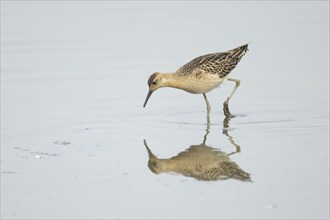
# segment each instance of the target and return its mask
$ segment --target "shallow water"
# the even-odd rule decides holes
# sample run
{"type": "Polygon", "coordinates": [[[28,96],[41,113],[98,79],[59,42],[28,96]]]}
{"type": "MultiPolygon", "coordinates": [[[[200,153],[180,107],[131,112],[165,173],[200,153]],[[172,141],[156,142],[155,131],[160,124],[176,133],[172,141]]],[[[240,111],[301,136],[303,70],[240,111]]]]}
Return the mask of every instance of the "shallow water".
{"type": "Polygon", "coordinates": [[[83,218],[87,219],[104,218],[211,218],[222,219],[245,218],[302,218],[325,219],[329,217],[329,2],[280,2],[276,3],[236,2],[99,2],[1,2],[1,219],[18,218],[83,218]],[[210,126],[207,125],[205,104],[202,95],[193,95],[173,89],[162,89],[152,95],[146,108],[141,108],[147,92],[146,81],[151,73],[157,71],[173,71],[192,58],[205,53],[227,50],[248,42],[250,50],[232,73],[232,77],[241,79],[241,84],[230,103],[231,112],[238,117],[224,122],[222,104],[234,85],[230,81],[207,95],[212,107],[210,126]],[[206,156],[211,157],[212,151],[236,164],[249,175],[251,181],[242,181],[230,177],[207,181],[180,171],[177,167],[192,163],[201,174],[204,168],[193,153],[183,159],[183,163],[175,164],[176,170],[155,174],[148,166],[149,157],[144,141],[153,154],[161,160],[193,152],[196,147],[205,144],[206,156]]]}

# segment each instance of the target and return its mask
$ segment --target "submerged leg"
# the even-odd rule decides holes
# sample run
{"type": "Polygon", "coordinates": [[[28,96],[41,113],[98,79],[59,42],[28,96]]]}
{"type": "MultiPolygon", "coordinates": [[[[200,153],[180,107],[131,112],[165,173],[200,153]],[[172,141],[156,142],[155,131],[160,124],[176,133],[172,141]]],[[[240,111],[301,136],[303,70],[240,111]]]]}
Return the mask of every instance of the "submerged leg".
{"type": "Polygon", "coordinates": [[[205,125],[207,126],[206,129],[206,134],[204,135],[203,142],[203,143],[201,144],[206,145],[206,143],[207,137],[210,131],[210,123],[208,119],[208,123],[205,125]]]}
{"type": "Polygon", "coordinates": [[[230,99],[235,92],[238,87],[240,84],[240,80],[236,79],[228,78],[227,80],[236,82],[235,86],[233,90],[230,95],[223,104],[223,108],[225,116],[229,118],[235,117],[230,113],[229,109],[228,104],[228,103],[230,99]]]}
{"type": "Polygon", "coordinates": [[[208,101],[207,97],[205,93],[203,93],[203,95],[207,108],[207,116],[208,120],[210,116],[211,107],[208,101]]]}
{"type": "Polygon", "coordinates": [[[231,135],[230,136],[228,132],[229,128],[229,123],[231,119],[232,118],[226,117],[223,122],[223,133],[228,139],[233,146],[235,146],[236,150],[237,151],[228,154],[228,156],[232,155],[233,154],[241,152],[240,146],[235,143],[234,139],[231,135]]]}

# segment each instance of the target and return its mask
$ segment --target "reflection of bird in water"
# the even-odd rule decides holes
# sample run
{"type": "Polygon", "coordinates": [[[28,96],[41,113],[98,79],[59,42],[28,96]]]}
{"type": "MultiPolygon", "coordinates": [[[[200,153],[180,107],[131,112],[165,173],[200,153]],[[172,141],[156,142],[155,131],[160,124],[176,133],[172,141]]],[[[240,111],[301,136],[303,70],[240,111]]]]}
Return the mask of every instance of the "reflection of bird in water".
{"type": "Polygon", "coordinates": [[[171,158],[167,159],[158,159],[151,151],[147,146],[146,142],[144,142],[148,152],[149,156],[148,166],[151,171],[156,174],[167,172],[173,172],[198,179],[199,180],[204,180],[208,181],[213,180],[222,180],[231,178],[236,179],[243,181],[250,181],[250,175],[239,167],[235,162],[232,162],[227,154],[214,148],[208,146],[198,145],[193,145],[188,149],[171,158]]]}
{"type": "Polygon", "coordinates": [[[185,91],[194,94],[203,94],[203,96],[207,106],[207,114],[209,118],[211,107],[206,96],[206,93],[220,86],[226,80],[232,81],[236,83],[232,92],[224,103],[224,114],[228,117],[233,117],[228,108],[228,102],[240,84],[240,80],[236,79],[228,78],[229,73],[235,68],[238,63],[248,50],[248,45],[246,44],[228,51],[219,53],[213,53],[201,56],[196,58],[184,65],[176,71],[172,73],[164,73],[156,72],[151,75],[148,80],[149,91],[143,106],[145,107],[152,93],[158,89],[164,87],[171,87],[184,90],[185,91]]]}
{"type": "Polygon", "coordinates": [[[230,160],[229,156],[235,153],[240,152],[240,147],[233,143],[236,147],[236,151],[228,154],[224,152],[214,148],[210,147],[205,144],[207,136],[209,132],[209,124],[204,137],[203,143],[197,145],[193,145],[189,148],[175,156],[168,159],[160,159],[155,156],[152,152],[147,145],[146,141],[144,139],[144,144],[148,152],[149,158],[148,162],[148,166],[151,171],[156,174],[172,172],[178,173],[187,176],[195,178],[199,180],[204,180],[208,181],[213,180],[222,180],[231,178],[243,181],[251,181],[249,174],[243,170],[234,162],[230,160]]]}

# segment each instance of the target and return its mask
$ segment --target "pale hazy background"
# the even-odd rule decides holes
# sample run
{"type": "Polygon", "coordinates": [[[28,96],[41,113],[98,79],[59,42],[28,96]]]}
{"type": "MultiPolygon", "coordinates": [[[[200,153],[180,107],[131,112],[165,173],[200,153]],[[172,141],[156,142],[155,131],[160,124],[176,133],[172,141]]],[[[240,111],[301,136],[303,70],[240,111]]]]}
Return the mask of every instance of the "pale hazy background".
{"type": "MultiPolygon", "coordinates": [[[[116,1],[1,1],[1,219],[59,219],[64,218],[95,219],[132,218],[155,219],[182,218],[231,219],[240,218],[329,219],[329,1],[260,2],[256,1],[207,1],[154,2],[116,1]],[[201,95],[193,95],[174,89],[158,90],[151,98],[146,109],[141,108],[147,92],[147,79],[154,71],[173,71],[194,57],[211,52],[224,51],[249,42],[249,51],[232,73],[232,77],[241,79],[241,85],[230,102],[231,112],[240,116],[231,120],[228,133],[242,151],[230,158],[251,175],[252,183],[230,180],[207,182],[172,173],[156,175],[147,168],[148,155],[143,143],[144,139],[159,158],[169,158],[202,141],[206,131],[205,104],[201,95]]],[[[213,108],[208,145],[229,153],[235,149],[229,137],[223,134],[222,103],[235,85],[229,82],[208,95],[213,108]]]]}

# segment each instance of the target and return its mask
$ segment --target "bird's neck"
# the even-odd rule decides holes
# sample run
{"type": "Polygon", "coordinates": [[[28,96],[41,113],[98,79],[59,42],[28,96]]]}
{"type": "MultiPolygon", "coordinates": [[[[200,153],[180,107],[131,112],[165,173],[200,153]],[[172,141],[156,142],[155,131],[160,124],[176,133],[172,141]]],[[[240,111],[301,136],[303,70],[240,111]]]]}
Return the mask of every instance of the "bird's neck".
{"type": "Polygon", "coordinates": [[[189,167],[189,161],[182,160],[174,158],[164,159],[158,159],[157,157],[157,164],[158,172],[160,173],[164,173],[173,172],[182,173],[182,170],[186,170],[187,166],[189,167]],[[187,164],[188,161],[188,166],[187,164]]]}
{"type": "Polygon", "coordinates": [[[185,84],[185,79],[181,76],[175,73],[162,73],[162,76],[164,80],[164,87],[170,87],[179,89],[183,89],[185,84]]]}

